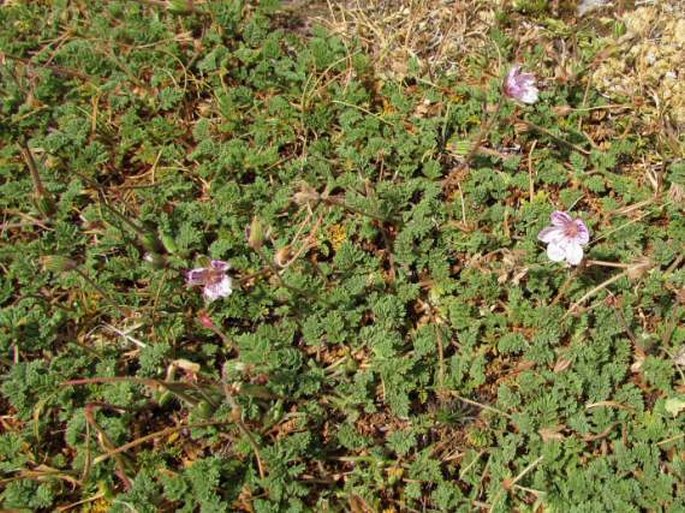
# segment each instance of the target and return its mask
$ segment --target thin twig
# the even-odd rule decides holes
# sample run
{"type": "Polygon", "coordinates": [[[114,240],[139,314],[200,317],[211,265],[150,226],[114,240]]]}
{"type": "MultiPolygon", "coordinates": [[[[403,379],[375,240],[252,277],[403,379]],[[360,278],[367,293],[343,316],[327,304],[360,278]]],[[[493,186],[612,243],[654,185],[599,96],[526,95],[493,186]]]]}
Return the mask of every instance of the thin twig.
{"type": "Polygon", "coordinates": [[[566,140],[546,129],[532,122],[520,118],[516,120],[524,124],[529,128],[533,129],[546,135],[565,145],[570,147],[576,151],[586,156],[590,156],[591,152],[572,143],[566,140]]]}
{"type": "Polygon", "coordinates": [[[219,425],[228,424],[232,421],[223,420],[221,421],[210,421],[201,423],[180,425],[167,428],[161,430],[144,436],[125,444],[110,450],[94,459],[92,464],[98,464],[116,455],[136,447],[148,441],[163,437],[185,429],[194,429],[219,425]]]}
{"type": "Polygon", "coordinates": [[[109,303],[117,310],[120,314],[125,315],[125,313],[121,307],[112,299],[110,295],[82,271],[78,268],[74,268],[73,271],[75,272],[85,281],[92,287],[109,303]]]}
{"type": "Polygon", "coordinates": [[[628,271],[626,270],[610,278],[589,291],[584,295],[577,301],[571,305],[566,313],[562,318],[562,320],[569,316],[579,306],[589,298],[604,288],[613,283],[626,276],[628,271]]]}
{"type": "Polygon", "coordinates": [[[461,396],[455,392],[450,391],[451,395],[456,398],[463,402],[480,408],[486,410],[496,413],[505,417],[511,420],[513,419],[512,415],[495,408],[491,406],[480,403],[466,398],[461,396]]]}
{"type": "Polygon", "coordinates": [[[242,419],[242,410],[234,398],[229,385],[225,383],[224,388],[225,397],[232,409],[232,416],[235,423],[238,427],[242,434],[246,437],[254,452],[259,474],[261,479],[265,479],[265,473],[260,453],[259,447],[253,436],[247,428],[242,419]]]}
{"type": "Polygon", "coordinates": [[[479,150],[493,126],[498,117],[505,100],[505,96],[501,96],[492,113],[485,123],[482,126],[473,144],[461,163],[451,171],[447,177],[443,181],[443,187],[451,186],[451,184],[462,171],[467,168],[470,162],[479,150]]]}
{"type": "Polygon", "coordinates": [[[532,204],[534,200],[534,185],[533,166],[532,161],[533,153],[537,143],[537,138],[532,144],[528,156],[528,162],[529,184],[529,200],[532,204]]]}

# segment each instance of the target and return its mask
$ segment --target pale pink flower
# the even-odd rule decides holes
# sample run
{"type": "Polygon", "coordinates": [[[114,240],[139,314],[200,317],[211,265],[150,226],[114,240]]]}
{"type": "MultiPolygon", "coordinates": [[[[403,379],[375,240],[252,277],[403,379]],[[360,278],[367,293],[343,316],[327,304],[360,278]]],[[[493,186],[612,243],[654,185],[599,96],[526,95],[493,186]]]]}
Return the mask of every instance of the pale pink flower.
{"type": "Polygon", "coordinates": [[[556,211],[551,214],[551,226],[545,228],[538,234],[538,239],[547,244],[547,254],[550,259],[555,262],[565,261],[572,265],[579,265],[583,258],[583,246],[589,242],[589,231],[587,227],[581,219],[572,219],[568,213],[560,211],[556,211]]]}
{"type": "Polygon", "coordinates": [[[538,99],[538,95],[539,91],[535,84],[535,76],[531,73],[522,73],[520,65],[514,65],[507,75],[504,84],[504,91],[507,96],[513,99],[529,104],[535,103],[538,99]]]}
{"type": "Polygon", "coordinates": [[[203,294],[207,301],[211,302],[221,297],[228,297],[232,292],[232,282],[231,277],[226,274],[230,267],[230,263],[218,260],[212,260],[209,267],[199,268],[192,269],[186,273],[186,283],[190,286],[203,286],[203,294]]]}

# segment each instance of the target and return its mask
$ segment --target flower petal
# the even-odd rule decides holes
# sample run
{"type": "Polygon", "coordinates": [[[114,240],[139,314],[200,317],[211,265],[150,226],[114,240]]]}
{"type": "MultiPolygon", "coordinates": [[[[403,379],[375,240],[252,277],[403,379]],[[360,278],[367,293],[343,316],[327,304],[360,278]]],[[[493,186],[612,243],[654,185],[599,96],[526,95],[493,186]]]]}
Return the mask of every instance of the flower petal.
{"type": "Polygon", "coordinates": [[[222,272],[229,270],[231,266],[230,263],[224,261],[218,260],[212,260],[209,264],[216,270],[222,272]]]}
{"type": "Polygon", "coordinates": [[[567,245],[565,249],[566,260],[569,264],[574,265],[580,264],[583,258],[583,251],[582,247],[578,244],[572,244],[567,245]]]}
{"type": "Polygon", "coordinates": [[[203,293],[206,299],[211,302],[221,297],[225,297],[229,296],[232,292],[232,281],[230,277],[224,276],[221,280],[215,283],[206,285],[204,288],[203,293]]]}
{"type": "Polygon", "coordinates": [[[563,244],[558,244],[555,242],[551,242],[547,247],[547,255],[550,260],[554,262],[560,262],[566,259],[567,256],[565,248],[563,244]]]}
{"type": "Polygon", "coordinates": [[[535,75],[532,73],[520,73],[518,76],[518,80],[519,84],[525,87],[530,87],[535,85],[535,75]]]}
{"type": "Polygon", "coordinates": [[[521,73],[521,65],[514,65],[510,70],[507,75],[504,82],[504,93],[509,97],[515,100],[530,104],[535,103],[538,99],[538,90],[535,86],[535,75],[532,73],[521,73]]]}
{"type": "Polygon", "coordinates": [[[533,86],[528,87],[524,87],[521,94],[519,96],[520,101],[527,104],[532,104],[538,102],[538,89],[533,86]]]}
{"type": "Polygon", "coordinates": [[[569,223],[573,222],[573,221],[569,214],[565,212],[561,211],[556,211],[551,214],[551,221],[553,225],[559,227],[563,227],[569,223]]]}
{"type": "Polygon", "coordinates": [[[199,285],[203,285],[207,279],[208,271],[206,268],[196,268],[186,272],[186,284],[190,286],[199,285]]]}
{"type": "Polygon", "coordinates": [[[555,226],[551,226],[543,229],[538,235],[538,240],[539,240],[545,243],[550,243],[559,241],[563,239],[564,235],[563,229],[555,226]]]}
{"type": "Polygon", "coordinates": [[[513,66],[512,67],[506,77],[506,82],[509,83],[515,83],[520,72],[521,66],[517,64],[513,66]]]}
{"type": "Polygon", "coordinates": [[[578,233],[574,238],[573,241],[578,244],[583,245],[588,244],[590,237],[589,231],[587,227],[582,220],[578,219],[574,220],[574,222],[576,225],[578,233]]]}

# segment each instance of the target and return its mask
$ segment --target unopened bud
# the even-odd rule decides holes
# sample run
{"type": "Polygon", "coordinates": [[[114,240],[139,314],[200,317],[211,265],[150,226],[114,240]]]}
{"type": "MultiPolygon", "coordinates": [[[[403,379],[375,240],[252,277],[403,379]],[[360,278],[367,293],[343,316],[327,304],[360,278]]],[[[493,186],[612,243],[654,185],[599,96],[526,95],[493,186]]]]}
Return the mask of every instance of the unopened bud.
{"type": "Polygon", "coordinates": [[[193,0],[169,0],[167,7],[168,12],[179,15],[185,15],[193,13],[195,10],[193,3],[193,0]]]}
{"type": "Polygon", "coordinates": [[[526,133],[530,131],[530,128],[528,124],[524,122],[514,122],[513,126],[515,133],[518,134],[526,133]]]}
{"type": "Polygon", "coordinates": [[[452,141],[447,144],[447,148],[453,153],[459,156],[464,156],[468,155],[473,145],[472,141],[464,140],[458,140],[456,141],[452,141]]]}
{"type": "Polygon", "coordinates": [[[177,252],[178,248],[175,239],[172,235],[168,233],[162,232],[160,236],[161,242],[168,253],[173,254],[177,252]]]}
{"type": "Polygon", "coordinates": [[[200,418],[207,419],[211,418],[214,413],[215,409],[209,402],[205,400],[201,400],[196,406],[193,411],[197,414],[200,418]]]}
{"type": "Polygon", "coordinates": [[[215,327],[213,322],[212,320],[206,312],[200,312],[198,315],[198,320],[202,326],[208,329],[212,329],[215,327]]]}

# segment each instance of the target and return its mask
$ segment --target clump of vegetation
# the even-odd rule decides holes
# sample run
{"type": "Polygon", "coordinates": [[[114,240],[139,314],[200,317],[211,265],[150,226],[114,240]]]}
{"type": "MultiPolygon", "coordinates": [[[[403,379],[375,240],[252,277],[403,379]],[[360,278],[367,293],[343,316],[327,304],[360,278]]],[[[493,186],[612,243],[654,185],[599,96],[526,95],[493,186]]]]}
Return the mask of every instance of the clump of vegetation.
{"type": "Polygon", "coordinates": [[[546,6],[497,13],[487,33],[488,49],[463,56],[468,78],[409,65],[400,76],[382,76],[363,44],[318,28],[295,30],[277,1],[161,2],[9,2],[0,7],[0,184],[3,209],[0,296],[2,509],[25,511],[364,511],[622,511],[683,509],[685,256],[683,135],[674,128],[667,139],[632,129],[639,103],[611,104],[590,85],[603,37],[591,26],[549,16],[546,6]],[[542,32],[533,44],[520,30],[531,18],[542,32]],[[491,53],[501,56],[497,73],[491,73],[491,53]]]}

